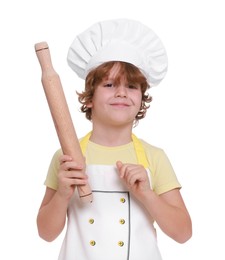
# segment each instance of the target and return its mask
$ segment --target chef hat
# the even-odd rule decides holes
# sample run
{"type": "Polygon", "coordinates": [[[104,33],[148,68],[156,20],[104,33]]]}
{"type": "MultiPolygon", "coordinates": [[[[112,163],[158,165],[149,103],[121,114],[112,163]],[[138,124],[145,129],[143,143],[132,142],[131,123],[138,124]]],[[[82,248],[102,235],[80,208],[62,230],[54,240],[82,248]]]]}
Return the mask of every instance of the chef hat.
{"type": "Polygon", "coordinates": [[[69,65],[77,74],[80,78],[85,79],[88,73],[93,69],[105,62],[112,61],[121,61],[133,64],[142,72],[151,86],[157,85],[164,77],[167,71],[168,64],[166,51],[161,41],[155,33],[148,27],[137,21],[125,19],[119,19],[115,20],[107,20],[95,24],[76,37],[69,48],[67,59],[69,65]]]}

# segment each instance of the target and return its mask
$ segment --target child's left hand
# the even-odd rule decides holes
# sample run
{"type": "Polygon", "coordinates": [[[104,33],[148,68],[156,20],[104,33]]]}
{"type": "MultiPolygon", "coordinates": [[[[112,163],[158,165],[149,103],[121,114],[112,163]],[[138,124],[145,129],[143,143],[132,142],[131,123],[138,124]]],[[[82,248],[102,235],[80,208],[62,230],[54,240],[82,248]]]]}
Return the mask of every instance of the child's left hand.
{"type": "Polygon", "coordinates": [[[137,199],[141,199],[141,196],[145,194],[147,192],[152,191],[150,185],[149,179],[147,173],[145,169],[142,165],[134,164],[124,164],[120,161],[116,161],[117,170],[118,168],[120,178],[123,179],[125,184],[128,188],[134,195],[137,199]]]}

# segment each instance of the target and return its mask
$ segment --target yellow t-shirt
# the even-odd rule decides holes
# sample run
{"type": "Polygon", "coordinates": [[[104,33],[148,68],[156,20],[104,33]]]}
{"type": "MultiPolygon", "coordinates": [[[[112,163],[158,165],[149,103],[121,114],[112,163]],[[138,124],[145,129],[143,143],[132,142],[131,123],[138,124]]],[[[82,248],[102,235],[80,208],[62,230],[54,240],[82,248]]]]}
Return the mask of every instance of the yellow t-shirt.
{"type": "MultiPolygon", "coordinates": [[[[168,158],[163,150],[154,146],[153,146],[142,140],[139,140],[141,143],[145,153],[147,161],[151,176],[151,185],[153,189],[158,195],[166,192],[173,189],[177,188],[181,188],[181,186],[177,179],[171,164],[168,158]]],[[[136,149],[133,142],[124,145],[113,147],[107,147],[100,145],[94,143],[89,140],[86,147],[85,152],[86,164],[115,165],[116,161],[120,160],[124,163],[130,163],[135,164],[139,163],[136,153],[136,149]]],[[[51,161],[45,183],[47,187],[57,190],[57,175],[59,167],[59,161],[58,159],[62,152],[60,148],[54,155],[51,161]]]]}

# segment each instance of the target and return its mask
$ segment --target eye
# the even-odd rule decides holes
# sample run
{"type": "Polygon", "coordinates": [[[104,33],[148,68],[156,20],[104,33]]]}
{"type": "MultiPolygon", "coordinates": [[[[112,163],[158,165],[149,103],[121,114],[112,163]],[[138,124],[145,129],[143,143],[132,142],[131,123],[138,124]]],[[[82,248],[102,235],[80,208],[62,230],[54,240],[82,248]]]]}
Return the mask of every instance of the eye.
{"type": "Polygon", "coordinates": [[[113,84],[111,83],[107,83],[102,86],[109,88],[113,87],[113,84]]]}
{"type": "Polygon", "coordinates": [[[129,85],[128,88],[131,89],[139,89],[139,87],[135,85],[129,85]]]}

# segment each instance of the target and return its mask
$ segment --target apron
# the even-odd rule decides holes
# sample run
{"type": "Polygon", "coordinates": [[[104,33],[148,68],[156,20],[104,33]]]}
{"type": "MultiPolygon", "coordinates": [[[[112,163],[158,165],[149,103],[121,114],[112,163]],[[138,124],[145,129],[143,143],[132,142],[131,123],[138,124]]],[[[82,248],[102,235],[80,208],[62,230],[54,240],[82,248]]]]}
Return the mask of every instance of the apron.
{"type": "MultiPolygon", "coordinates": [[[[87,165],[86,172],[89,178],[89,182],[92,189],[93,199],[93,203],[82,203],[76,190],[68,206],[68,216],[67,229],[58,260],[156,260],[162,260],[157,244],[155,229],[153,225],[153,220],[144,208],[132,195],[127,189],[120,179],[115,165],[87,165]]],[[[135,150],[139,164],[142,164],[146,169],[150,178],[147,159],[142,144],[136,136],[132,135],[135,150]]],[[[86,149],[91,132],[82,139],[80,143],[83,154],[85,154],[86,149]]]]}

